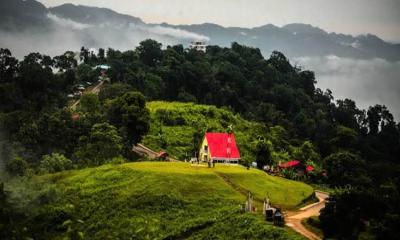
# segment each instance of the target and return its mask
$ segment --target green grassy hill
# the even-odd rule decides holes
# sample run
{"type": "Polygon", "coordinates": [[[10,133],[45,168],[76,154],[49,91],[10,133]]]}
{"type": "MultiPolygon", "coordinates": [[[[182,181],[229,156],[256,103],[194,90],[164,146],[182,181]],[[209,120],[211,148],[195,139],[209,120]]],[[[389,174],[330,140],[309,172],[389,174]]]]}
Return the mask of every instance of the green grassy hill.
{"type": "Polygon", "coordinates": [[[264,221],[260,214],[241,213],[239,205],[245,202],[244,191],[251,190],[258,199],[268,194],[274,204],[293,208],[314,192],[312,188],[306,184],[269,176],[256,169],[247,170],[240,166],[231,166],[217,165],[215,169],[210,169],[203,166],[192,166],[188,163],[137,162],[119,165],[111,165],[33,177],[20,182],[13,182],[9,187],[12,192],[12,196],[22,203],[18,208],[27,215],[23,224],[27,227],[28,235],[36,239],[62,239],[66,236],[82,233],[86,239],[304,239],[299,235],[286,228],[278,228],[264,221]]]}
{"type": "Polygon", "coordinates": [[[151,114],[151,128],[149,134],[142,140],[143,144],[157,151],[165,150],[173,156],[179,159],[190,159],[198,149],[200,143],[206,131],[227,132],[229,125],[232,125],[243,161],[254,161],[254,153],[255,142],[265,130],[260,124],[245,120],[238,115],[233,114],[231,111],[213,106],[190,103],[155,101],[147,104],[151,114]]]}

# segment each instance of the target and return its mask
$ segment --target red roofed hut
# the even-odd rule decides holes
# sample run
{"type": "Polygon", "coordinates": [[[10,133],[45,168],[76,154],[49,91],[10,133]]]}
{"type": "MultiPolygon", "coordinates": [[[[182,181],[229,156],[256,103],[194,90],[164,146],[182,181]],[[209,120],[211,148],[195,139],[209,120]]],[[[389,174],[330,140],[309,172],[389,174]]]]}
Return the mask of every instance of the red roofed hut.
{"type": "Polygon", "coordinates": [[[240,159],[240,155],[239,150],[236,144],[235,137],[233,133],[206,133],[204,138],[200,149],[199,156],[200,161],[204,161],[207,162],[212,161],[218,163],[227,163],[238,164],[240,159]]]}
{"type": "Polygon", "coordinates": [[[296,160],[292,160],[284,163],[280,163],[278,166],[281,170],[284,169],[289,169],[294,170],[296,171],[298,176],[301,176],[305,174],[305,173],[309,173],[313,171],[314,171],[314,167],[310,165],[304,166],[300,161],[296,160]]]}

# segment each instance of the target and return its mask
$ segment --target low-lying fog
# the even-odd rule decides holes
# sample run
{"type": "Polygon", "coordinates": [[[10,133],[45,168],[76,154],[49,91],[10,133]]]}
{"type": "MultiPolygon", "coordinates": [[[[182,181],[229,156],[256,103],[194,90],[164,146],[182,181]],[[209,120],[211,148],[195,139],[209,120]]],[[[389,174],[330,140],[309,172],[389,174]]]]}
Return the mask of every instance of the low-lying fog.
{"type": "Polygon", "coordinates": [[[383,104],[387,106],[394,116],[397,122],[400,118],[400,62],[392,62],[382,59],[361,60],[357,59],[340,58],[335,56],[329,56],[325,57],[304,57],[295,59],[295,62],[307,69],[315,71],[317,82],[317,86],[322,89],[331,89],[335,98],[338,99],[350,98],[356,101],[359,108],[367,109],[370,106],[376,104],[383,104]]]}

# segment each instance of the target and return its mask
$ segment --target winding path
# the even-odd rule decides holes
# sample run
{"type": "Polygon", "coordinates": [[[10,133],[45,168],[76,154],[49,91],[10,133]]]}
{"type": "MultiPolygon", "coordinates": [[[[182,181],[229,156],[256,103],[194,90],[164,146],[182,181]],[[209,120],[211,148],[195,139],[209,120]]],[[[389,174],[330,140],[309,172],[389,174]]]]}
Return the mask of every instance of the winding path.
{"type": "Polygon", "coordinates": [[[313,216],[319,216],[320,212],[321,209],[325,207],[325,203],[327,199],[329,196],[329,194],[323,192],[317,191],[315,191],[316,197],[318,198],[319,202],[311,204],[302,208],[298,211],[294,212],[288,212],[287,215],[288,215],[286,219],[286,226],[287,226],[293,229],[297,232],[301,234],[311,240],[320,240],[321,238],[314,233],[307,229],[301,222],[303,220],[313,216]]]}

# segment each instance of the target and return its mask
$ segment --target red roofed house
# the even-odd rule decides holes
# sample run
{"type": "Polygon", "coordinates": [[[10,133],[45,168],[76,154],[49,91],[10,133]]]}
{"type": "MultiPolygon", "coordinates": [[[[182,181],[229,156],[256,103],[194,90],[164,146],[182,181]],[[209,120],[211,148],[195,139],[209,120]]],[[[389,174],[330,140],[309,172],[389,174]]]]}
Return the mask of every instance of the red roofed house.
{"type": "Polygon", "coordinates": [[[207,162],[211,160],[217,163],[231,163],[238,164],[239,160],[240,160],[240,156],[238,148],[236,144],[235,137],[233,133],[206,133],[202,144],[200,149],[199,156],[199,160],[207,162]]]}

